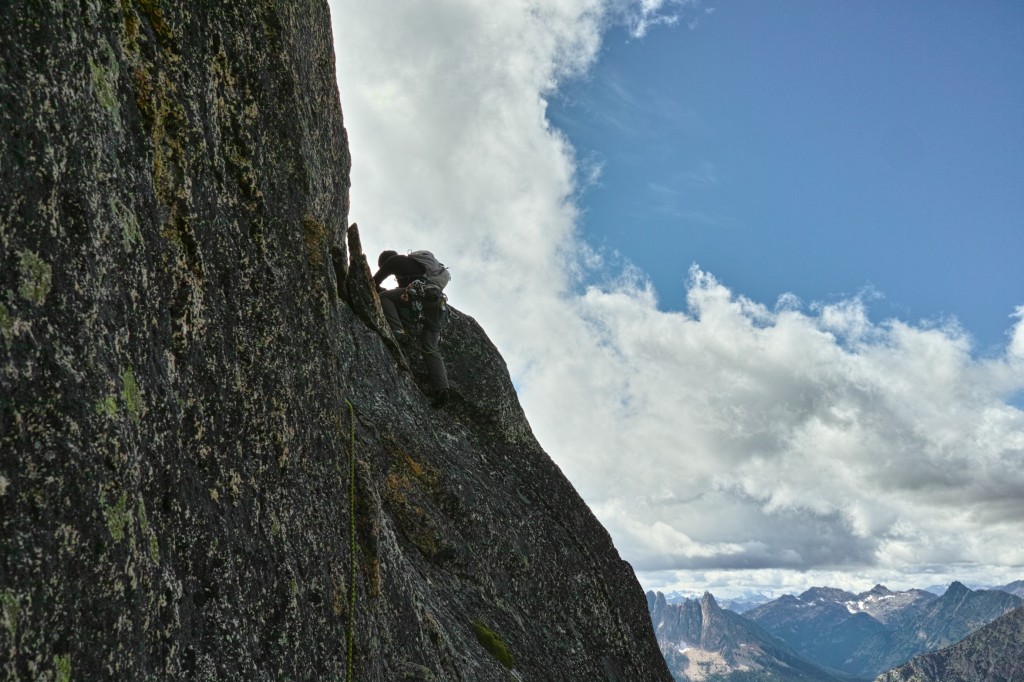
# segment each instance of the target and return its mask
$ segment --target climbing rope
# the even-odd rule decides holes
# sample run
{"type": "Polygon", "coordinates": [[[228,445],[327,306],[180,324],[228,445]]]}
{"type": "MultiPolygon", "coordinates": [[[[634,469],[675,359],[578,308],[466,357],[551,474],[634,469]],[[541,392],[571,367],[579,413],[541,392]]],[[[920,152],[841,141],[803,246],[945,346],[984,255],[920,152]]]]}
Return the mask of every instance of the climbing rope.
{"type": "Polygon", "coordinates": [[[354,682],[354,646],[355,624],[356,586],[356,487],[355,478],[356,469],[355,458],[355,425],[354,409],[350,401],[346,400],[350,417],[349,474],[350,484],[349,488],[350,502],[350,579],[349,602],[348,643],[348,657],[347,682],[354,682]]]}

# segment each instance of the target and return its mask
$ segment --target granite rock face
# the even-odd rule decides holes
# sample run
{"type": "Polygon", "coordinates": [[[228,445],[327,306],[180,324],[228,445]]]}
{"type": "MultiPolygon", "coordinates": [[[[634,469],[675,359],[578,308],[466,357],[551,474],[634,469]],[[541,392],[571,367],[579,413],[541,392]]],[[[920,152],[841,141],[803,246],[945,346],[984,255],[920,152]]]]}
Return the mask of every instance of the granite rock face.
{"type": "Polygon", "coordinates": [[[532,436],[499,353],[469,315],[456,314],[443,342],[455,397],[444,412],[429,408],[419,357],[405,357],[385,329],[355,228],[347,230],[349,154],[335,82],[329,19],[325,2],[172,3],[161,0],[67,3],[14,0],[0,14],[0,668],[3,679],[669,680],[635,578],[596,519],[532,436]]]}

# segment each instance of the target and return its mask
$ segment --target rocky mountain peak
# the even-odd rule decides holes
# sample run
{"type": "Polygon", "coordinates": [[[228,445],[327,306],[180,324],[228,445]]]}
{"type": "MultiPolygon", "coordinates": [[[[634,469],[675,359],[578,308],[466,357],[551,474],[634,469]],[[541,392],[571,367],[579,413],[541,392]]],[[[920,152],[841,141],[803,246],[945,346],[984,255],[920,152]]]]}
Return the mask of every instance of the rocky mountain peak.
{"type": "Polygon", "coordinates": [[[656,595],[648,592],[648,603],[652,605],[651,618],[656,630],[659,644],[677,680],[703,680],[715,675],[714,679],[728,679],[728,675],[758,674],[780,682],[819,682],[836,680],[830,673],[806,661],[755,623],[739,615],[720,608],[715,597],[706,591],[700,600],[687,599],[671,604],[658,600],[656,595]]]}
{"type": "Polygon", "coordinates": [[[706,613],[712,613],[718,612],[722,611],[711,592],[706,591],[703,595],[701,600],[702,610],[706,613]]]}
{"type": "Polygon", "coordinates": [[[958,581],[954,581],[950,585],[943,596],[945,598],[959,598],[972,593],[972,590],[967,587],[962,583],[958,581]]]}
{"type": "Polygon", "coordinates": [[[804,602],[811,603],[815,602],[840,603],[856,598],[853,594],[841,589],[828,587],[812,587],[799,595],[799,599],[804,602]]]}

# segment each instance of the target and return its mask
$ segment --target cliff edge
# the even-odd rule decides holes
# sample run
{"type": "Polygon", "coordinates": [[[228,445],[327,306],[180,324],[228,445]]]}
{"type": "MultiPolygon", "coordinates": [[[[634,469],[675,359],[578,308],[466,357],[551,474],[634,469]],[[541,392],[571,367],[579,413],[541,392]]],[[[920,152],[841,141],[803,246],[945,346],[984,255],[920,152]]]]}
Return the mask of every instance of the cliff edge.
{"type": "Polygon", "coordinates": [[[417,358],[406,364],[384,327],[356,229],[347,229],[349,154],[336,85],[326,2],[203,3],[142,0],[100,3],[13,0],[0,16],[0,625],[0,674],[4,679],[491,680],[669,680],[635,578],[608,535],[531,434],[500,356],[471,317],[457,313],[443,341],[455,398],[446,411],[431,410],[420,388],[417,358]]]}

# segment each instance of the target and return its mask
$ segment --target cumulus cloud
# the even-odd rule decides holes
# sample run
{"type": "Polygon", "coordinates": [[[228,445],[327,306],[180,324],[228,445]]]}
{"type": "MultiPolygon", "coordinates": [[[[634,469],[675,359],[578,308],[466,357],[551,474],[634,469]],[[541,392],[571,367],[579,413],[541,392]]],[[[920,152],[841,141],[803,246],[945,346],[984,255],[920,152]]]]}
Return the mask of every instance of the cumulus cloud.
{"type": "MultiPolygon", "coordinates": [[[[772,307],[747,299],[696,265],[689,273],[686,311],[665,311],[645,274],[627,265],[597,285],[594,267],[604,261],[579,232],[575,198],[580,184],[595,181],[594,163],[579,165],[569,142],[545,117],[546,100],[564,80],[583,75],[599,54],[601,36],[611,22],[628,20],[636,35],[690,5],[662,0],[562,0],[552,3],[400,0],[384,3],[331,0],[339,85],[353,156],[352,218],[360,223],[366,250],[430,248],[453,269],[452,303],[481,322],[508,361],[535,434],[608,528],[622,554],[651,585],[689,581],[791,584],[810,576],[872,584],[887,575],[942,578],[944,567],[994,576],[1024,567],[1024,414],[1008,402],[1024,385],[1024,307],[1019,309],[1003,356],[976,359],[966,333],[952,322],[914,326],[897,320],[871,321],[869,293],[844,301],[808,305],[785,293],[772,307]]],[[[713,167],[704,166],[699,179],[713,178],[713,167]]]]}
{"type": "Polygon", "coordinates": [[[1024,558],[1018,538],[1024,514],[1024,413],[1005,403],[1009,393],[1024,387],[1024,365],[1011,353],[1000,359],[975,360],[962,330],[952,327],[916,328],[897,321],[871,324],[861,301],[853,300],[807,312],[785,307],[775,311],[735,295],[706,272],[692,270],[687,314],[659,311],[650,288],[622,286],[588,290],[580,309],[605,342],[604,370],[620,376],[617,399],[590,408],[605,411],[569,424],[565,410],[549,421],[544,405],[573,403],[588,393],[588,386],[556,379],[537,392],[524,392],[537,430],[553,452],[566,453],[562,464],[642,570],[715,566],[788,567],[802,569],[971,562],[1020,566],[1024,558]],[[663,551],[629,515],[668,525],[688,540],[729,544],[709,563],[705,553],[663,551]]]}
{"type": "Polygon", "coordinates": [[[686,314],[660,311],[653,291],[641,281],[625,281],[606,288],[591,288],[578,302],[578,314],[593,331],[593,343],[575,343],[575,365],[534,366],[522,394],[536,431],[639,570],[786,567],[796,569],[878,566],[887,571],[924,564],[980,563],[1019,567],[1024,559],[1019,541],[1024,510],[1024,413],[1006,404],[1007,394],[1024,387],[1024,364],[1011,352],[1001,359],[975,360],[963,332],[956,327],[914,328],[896,320],[872,325],[861,300],[851,300],[803,312],[784,305],[774,311],[734,294],[705,271],[692,270],[686,314]],[[598,367],[595,375],[579,365],[598,367]]]}

